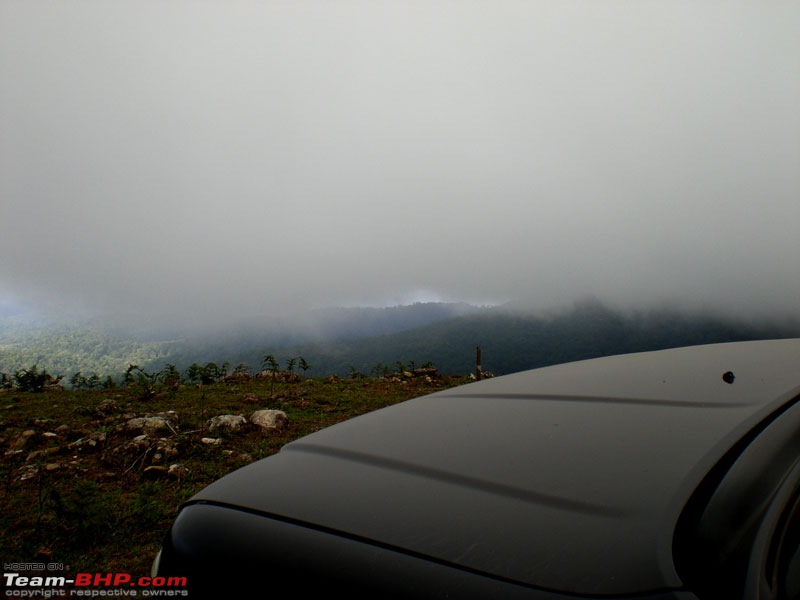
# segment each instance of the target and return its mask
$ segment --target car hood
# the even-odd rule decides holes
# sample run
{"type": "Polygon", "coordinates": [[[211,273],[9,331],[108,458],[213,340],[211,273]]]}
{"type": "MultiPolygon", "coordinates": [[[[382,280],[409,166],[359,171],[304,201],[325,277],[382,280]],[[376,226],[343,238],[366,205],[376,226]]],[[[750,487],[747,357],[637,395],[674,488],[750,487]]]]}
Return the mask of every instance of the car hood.
{"type": "Polygon", "coordinates": [[[475,382],[411,400],[343,422],[286,445],[279,453],[227,475],[197,494],[189,503],[209,502],[240,508],[543,589],[592,594],[633,593],[682,587],[672,561],[672,534],[682,508],[704,475],[740,437],[772,412],[797,395],[800,382],[800,340],[776,340],[692,347],[602,358],[548,367],[475,382]],[[727,371],[734,373],[733,384],[722,379],[727,371]]]}

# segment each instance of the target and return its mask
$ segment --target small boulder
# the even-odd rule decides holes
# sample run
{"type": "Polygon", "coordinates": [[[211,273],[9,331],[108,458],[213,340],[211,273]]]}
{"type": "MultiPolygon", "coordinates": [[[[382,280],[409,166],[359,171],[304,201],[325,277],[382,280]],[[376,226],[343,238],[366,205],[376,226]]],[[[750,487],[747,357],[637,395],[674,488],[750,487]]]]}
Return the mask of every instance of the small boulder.
{"type": "Polygon", "coordinates": [[[167,475],[174,478],[180,478],[188,474],[189,472],[188,468],[181,464],[176,463],[169,466],[167,470],[167,475]]]}
{"type": "Polygon", "coordinates": [[[171,430],[172,427],[169,421],[163,416],[153,416],[149,417],[138,417],[130,419],[125,423],[125,429],[131,431],[141,431],[146,434],[153,434],[163,430],[171,430]]]}
{"type": "Polygon", "coordinates": [[[220,429],[227,429],[233,431],[241,429],[247,422],[247,421],[243,415],[232,415],[229,414],[225,415],[218,415],[209,420],[208,425],[208,431],[214,431],[220,429]]]}
{"type": "Polygon", "coordinates": [[[282,430],[288,422],[288,418],[285,412],[279,410],[269,409],[255,411],[250,417],[250,421],[265,431],[273,432],[282,430]]]}
{"type": "Polygon", "coordinates": [[[20,450],[24,448],[36,435],[36,430],[26,430],[20,434],[16,441],[11,444],[11,450],[20,450]]]}

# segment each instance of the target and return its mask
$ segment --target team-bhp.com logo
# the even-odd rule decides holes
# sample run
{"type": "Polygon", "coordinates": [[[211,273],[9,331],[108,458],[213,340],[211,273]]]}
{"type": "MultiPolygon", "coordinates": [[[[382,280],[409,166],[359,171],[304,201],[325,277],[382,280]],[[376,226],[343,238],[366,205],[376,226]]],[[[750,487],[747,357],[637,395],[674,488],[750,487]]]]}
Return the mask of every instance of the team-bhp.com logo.
{"type": "Polygon", "coordinates": [[[128,573],[78,573],[69,578],[62,576],[36,576],[12,572],[4,572],[5,597],[30,598],[87,597],[140,597],[188,597],[186,577],[141,576],[135,577],[128,573]]]}

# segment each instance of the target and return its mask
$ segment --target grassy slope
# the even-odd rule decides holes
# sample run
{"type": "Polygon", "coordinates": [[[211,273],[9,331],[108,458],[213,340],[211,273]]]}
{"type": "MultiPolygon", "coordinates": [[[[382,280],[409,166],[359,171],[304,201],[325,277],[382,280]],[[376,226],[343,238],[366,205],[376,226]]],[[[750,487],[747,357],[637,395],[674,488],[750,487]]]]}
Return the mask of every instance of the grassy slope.
{"type": "Polygon", "coordinates": [[[466,378],[443,378],[439,380],[331,379],[308,379],[298,383],[274,383],[255,379],[234,383],[220,383],[202,387],[186,386],[161,393],[148,401],[141,398],[143,390],[136,386],[107,391],[56,391],[34,394],[12,391],[0,393],[0,438],[3,491],[0,497],[0,547],[6,562],[57,562],[69,565],[72,572],[128,572],[136,576],[145,575],[181,502],[221,476],[252,461],[276,453],[285,443],[334,423],[414,397],[468,382],[466,378]],[[129,450],[134,433],[120,428],[129,418],[172,410],[178,415],[175,431],[163,433],[178,448],[178,456],[155,460],[155,452],[129,450]],[[204,429],[208,418],[222,413],[249,415],[263,408],[281,409],[288,415],[288,426],[281,432],[267,435],[251,426],[240,432],[223,434],[220,446],[207,446],[198,441],[205,436],[215,436],[204,429]],[[146,470],[148,466],[165,466],[178,462],[189,470],[183,477],[174,478],[157,469],[146,470]],[[68,445],[92,437],[99,439],[96,445],[68,445]]]}

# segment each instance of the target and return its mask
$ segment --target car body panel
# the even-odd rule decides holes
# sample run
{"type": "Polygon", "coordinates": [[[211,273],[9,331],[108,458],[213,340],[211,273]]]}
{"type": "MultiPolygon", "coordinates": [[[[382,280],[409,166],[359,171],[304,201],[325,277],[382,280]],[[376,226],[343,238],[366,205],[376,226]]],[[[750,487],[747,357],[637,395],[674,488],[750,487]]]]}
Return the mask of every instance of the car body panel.
{"type": "MultiPolygon", "coordinates": [[[[738,439],[800,392],[800,340],[774,340],[682,348],[581,361],[484,380],[411,400],[343,422],[286,445],[278,454],[231,473],[198,493],[188,504],[225,507],[291,524],[294,531],[306,528],[514,584],[533,590],[604,596],[681,591],[683,584],[673,565],[672,536],[683,507],[700,481],[738,439]],[[736,375],[730,384],[721,376],[728,371],[736,375]]],[[[172,535],[181,537],[180,516],[172,535]]]]}

